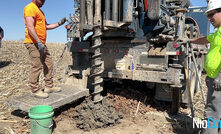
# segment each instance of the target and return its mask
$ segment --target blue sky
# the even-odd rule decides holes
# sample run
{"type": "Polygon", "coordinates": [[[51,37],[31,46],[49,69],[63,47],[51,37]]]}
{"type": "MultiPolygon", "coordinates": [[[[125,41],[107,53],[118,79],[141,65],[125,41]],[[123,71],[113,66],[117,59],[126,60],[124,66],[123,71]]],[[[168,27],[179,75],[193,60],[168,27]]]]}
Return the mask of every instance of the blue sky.
{"type": "MultiPolygon", "coordinates": [[[[0,26],[4,29],[5,33],[5,35],[4,39],[9,40],[19,40],[24,39],[24,33],[25,25],[24,27],[23,9],[25,6],[31,2],[31,0],[1,0],[0,13],[0,26]]],[[[64,17],[69,18],[69,14],[74,12],[74,0],[46,0],[46,1],[43,7],[41,8],[45,14],[48,23],[55,23],[59,21],[60,19],[64,17]]],[[[66,29],[62,26],[56,29],[47,31],[47,42],[53,42],[64,43],[67,41],[66,34],[66,29]]],[[[192,5],[195,6],[206,6],[206,0],[191,0],[192,5]]]]}

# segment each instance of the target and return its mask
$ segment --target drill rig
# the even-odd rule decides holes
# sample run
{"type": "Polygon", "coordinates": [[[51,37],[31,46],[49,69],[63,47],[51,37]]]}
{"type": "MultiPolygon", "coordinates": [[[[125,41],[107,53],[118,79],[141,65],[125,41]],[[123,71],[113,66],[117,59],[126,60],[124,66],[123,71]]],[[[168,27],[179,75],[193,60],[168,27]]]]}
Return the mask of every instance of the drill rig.
{"type": "MultiPolygon", "coordinates": [[[[125,79],[145,82],[149,85],[155,85],[156,91],[156,99],[172,101],[172,112],[175,113],[178,111],[180,102],[188,103],[186,87],[186,81],[184,71],[184,60],[187,64],[189,77],[189,81],[191,86],[191,93],[194,94],[199,86],[199,82],[196,77],[196,71],[194,71],[193,62],[188,45],[184,45],[179,41],[185,38],[194,38],[200,36],[200,30],[198,24],[193,18],[186,16],[190,2],[189,0],[79,0],[75,0],[75,13],[70,18],[69,24],[66,26],[67,30],[67,36],[69,40],[67,44],[69,51],[72,52],[73,64],[67,68],[66,74],[70,77],[66,80],[70,83],[71,76],[77,75],[85,78],[83,85],[89,88],[94,101],[98,102],[103,99],[100,94],[103,89],[102,87],[103,79],[125,79]]],[[[203,64],[206,48],[195,44],[192,44],[197,63],[197,67],[200,74],[203,70],[203,64]]]]}
{"type": "Polygon", "coordinates": [[[208,33],[209,24],[207,18],[203,15],[203,8],[189,8],[190,3],[189,0],[75,0],[75,13],[69,17],[69,24],[66,25],[68,42],[66,43],[66,47],[72,54],[73,63],[64,69],[64,73],[63,84],[61,85],[62,91],[58,93],[51,93],[49,97],[45,99],[35,98],[28,94],[7,100],[8,105],[27,112],[32,106],[39,105],[50,105],[55,109],[84,97],[91,95],[92,99],[95,103],[100,103],[102,99],[103,83],[104,80],[115,80],[115,81],[136,83],[141,82],[146,84],[148,88],[155,89],[155,99],[172,102],[172,113],[178,113],[180,103],[186,103],[191,102],[192,98],[199,88],[201,72],[203,71],[203,61],[207,50],[206,45],[189,44],[185,44],[181,41],[185,38],[194,38],[199,36],[203,33],[205,37],[208,33]],[[200,28],[203,31],[201,34],[200,28]]]}

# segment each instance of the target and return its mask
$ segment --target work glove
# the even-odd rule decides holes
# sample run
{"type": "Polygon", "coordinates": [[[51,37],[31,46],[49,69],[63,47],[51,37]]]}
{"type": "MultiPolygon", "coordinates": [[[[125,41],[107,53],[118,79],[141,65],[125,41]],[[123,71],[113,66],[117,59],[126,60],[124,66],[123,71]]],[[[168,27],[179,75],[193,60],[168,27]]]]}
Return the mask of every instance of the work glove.
{"type": "Polygon", "coordinates": [[[213,82],[213,86],[214,90],[219,91],[221,91],[221,74],[220,72],[216,78],[215,78],[213,82]]]}
{"type": "Polygon", "coordinates": [[[43,43],[39,42],[38,44],[37,42],[38,49],[41,54],[44,54],[45,49],[45,45],[43,43]]]}
{"type": "Polygon", "coordinates": [[[64,24],[67,20],[65,17],[61,19],[58,23],[59,26],[64,24]]]}

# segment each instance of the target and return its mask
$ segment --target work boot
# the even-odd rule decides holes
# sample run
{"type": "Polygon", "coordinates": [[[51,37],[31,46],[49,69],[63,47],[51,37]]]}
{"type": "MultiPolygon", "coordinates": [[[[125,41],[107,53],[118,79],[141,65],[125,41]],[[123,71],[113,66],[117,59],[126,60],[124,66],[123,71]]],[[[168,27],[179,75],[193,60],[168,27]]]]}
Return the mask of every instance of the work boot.
{"type": "Polygon", "coordinates": [[[37,91],[33,93],[32,92],[32,96],[39,98],[44,98],[42,99],[48,98],[49,94],[48,96],[48,93],[43,92],[42,90],[39,90],[37,91]]]}
{"type": "Polygon", "coordinates": [[[50,87],[45,87],[44,92],[46,93],[59,92],[61,91],[61,88],[60,87],[56,87],[48,88],[50,87]]]}

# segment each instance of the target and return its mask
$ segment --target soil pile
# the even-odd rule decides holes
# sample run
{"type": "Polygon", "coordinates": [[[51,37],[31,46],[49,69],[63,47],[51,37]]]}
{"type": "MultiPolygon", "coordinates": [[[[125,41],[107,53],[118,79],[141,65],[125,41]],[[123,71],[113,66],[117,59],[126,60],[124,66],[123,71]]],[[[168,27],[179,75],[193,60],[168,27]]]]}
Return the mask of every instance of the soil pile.
{"type": "Polygon", "coordinates": [[[87,99],[80,105],[76,107],[76,110],[73,117],[76,121],[77,127],[86,131],[88,131],[92,129],[100,128],[104,128],[109,126],[113,126],[120,123],[120,119],[123,118],[123,115],[118,113],[113,106],[107,99],[108,98],[104,98],[101,102],[97,103],[95,103],[89,99],[87,99]]]}

